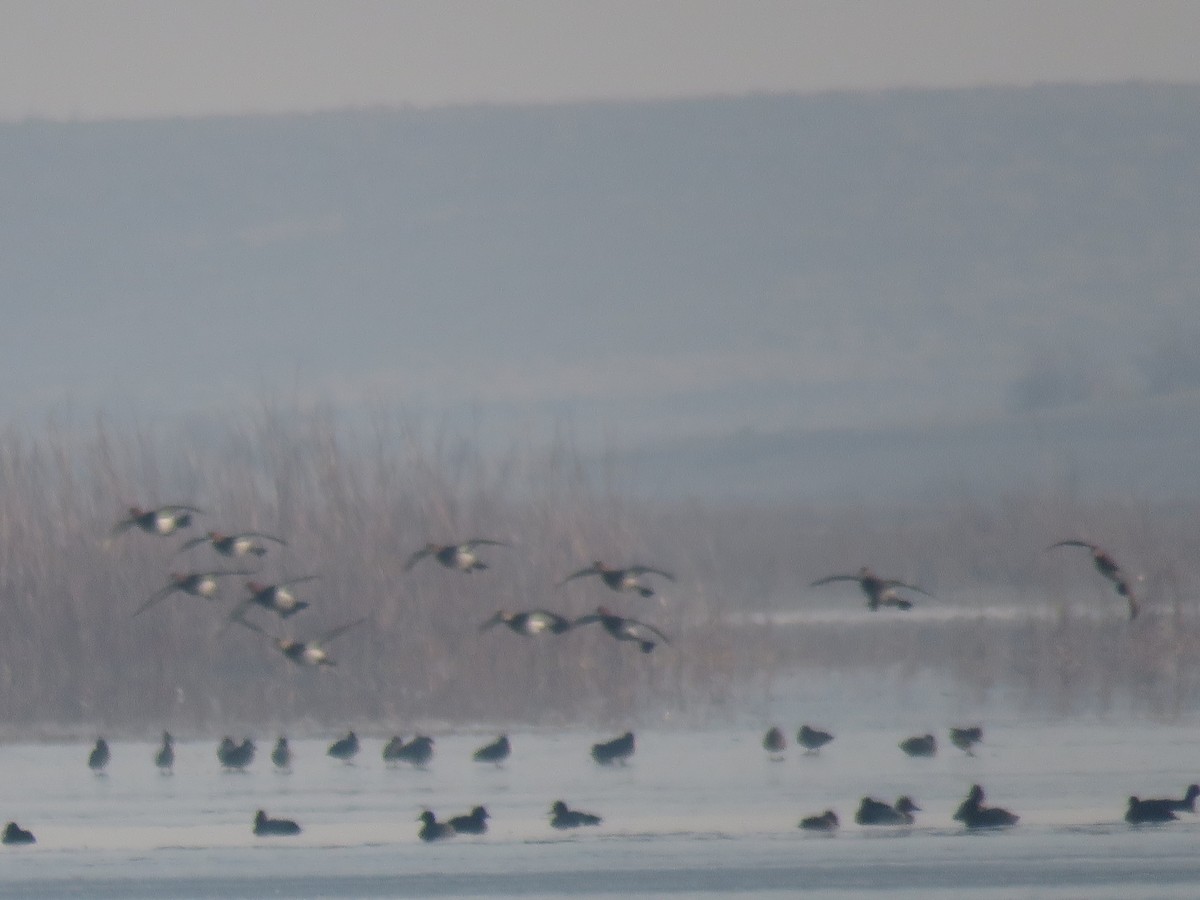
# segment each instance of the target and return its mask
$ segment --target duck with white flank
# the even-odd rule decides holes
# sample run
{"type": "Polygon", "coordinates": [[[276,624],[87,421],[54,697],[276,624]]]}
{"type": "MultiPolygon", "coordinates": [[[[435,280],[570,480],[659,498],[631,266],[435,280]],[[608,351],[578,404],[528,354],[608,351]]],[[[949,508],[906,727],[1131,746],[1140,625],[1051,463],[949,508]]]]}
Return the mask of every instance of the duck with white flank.
{"type": "Polygon", "coordinates": [[[911,757],[933,757],[936,753],[936,740],[932,734],[910,737],[900,742],[899,746],[905,754],[911,757]]]}
{"type": "Polygon", "coordinates": [[[474,550],[480,546],[500,546],[507,547],[511,545],[501,541],[477,538],[455,544],[441,544],[429,543],[423,548],[412,554],[404,564],[403,571],[407,572],[423,559],[430,556],[437,560],[443,567],[466,573],[487,569],[488,565],[479,559],[474,550]]]}
{"type": "Polygon", "coordinates": [[[88,765],[91,770],[97,774],[103,774],[110,761],[111,755],[110,749],[106,740],[102,736],[96,740],[88,758],[88,765]]]}
{"type": "Polygon", "coordinates": [[[36,843],[36,839],[31,831],[21,828],[16,822],[10,821],[6,825],[0,837],[0,844],[17,846],[22,845],[30,845],[36,843]]]}
{"type": "Polygon", "coordinates": [[[218,579],[223,576],[248,574],[247,572],[233,571],[213,571],[209,572],[170,573],[168,583],[157,591],[140,607],[131,616],[136,617],[174,593],[179,592],[204,599],[211,599],[217,594],[219,586],[218,579]]]}
{"type": "Polygon", "coordinates": [[[263,541],[269,541],[286,548],[287,542],[273,535],[251,531],[228,534],[209,530],[204,536],[190,539],[183,544],[177,552],[183,552],[204,543],[210,544],[215,551],[223,556],[233,558],[249,556],[262,557],[269,551],[263,541]]]}
{"type": "Polygon", "coordinates": [[[1117,593],[1127,601],[1130,620],[1137,618],[1140,609],[1139,602],[1131,586],[1130,581],[1111,555],[1091,543],[1074,539],[1061,541],[1051,545],[1047,550],[1068,546],[1086,548],[1091,552],[1093,563],[1097,571],[1114,585],[1117,593]]]}
{"type": "Polygon", "coordinates": [[[287,737],[280,736],[276,742],[270,756],[272,762],[276,769],[284,771],[290,771],[292,759],[292,753],[287,737]]]}
{"type": "Polygon", "coordinates": [[[820,749],[835,738],[831,733],[803,724],[798,731],[797,738],[798,743],[805,748],[806,755],[813,755],[819,753],[820,749]]]}
{"type": "Polygon", "coordinates": [[[113,526],[112,535],[117,535],[135,527],[148,534],[166,536],[191,525],[193,514],[203,514],[202,510],[189,506],[176,504],[147,509],[135,506],[128,509],[128,516],[113,526]]]}
{"type": "Polygon", "coordinates": [[[418,836],[422,841],[429,842],[450,838],[454,836],[456,830],[447,823],[438,822],[433,812],[425,809],[418,818],[422,825],[418,832],[418,836]]]}
{"type": "Polygon", "coordinates": [[[560,615],[541,609],[513,613],[503,610],[498,611],[491,617],[480,625],[480,631],[486,631],[498,625],[502,625],[517,634],[530,637],[546,634],[559,635],[571,629],[572,625],[570,620],[560,615]]]}
{"type": "Polygon", "coordinates": [[[616,763],[623,765],[631,758],[635,751],[635,735],[631,732],[627,732],[622,735],[611,740],[594,744],[591,749],[591,755],[594,761],[602,765],[610,765],[616,763]]]}
{"type": "Polygon", "coordinates": [[[354,731],[349,731],[345,736],[332,743],[327,750],[327,755],[347,763],[351,762],[360,750],[360,743],[354,731]]]}
{"type": "Polygon", "coordinates": [[[968,727],[951,727],[949,733],[951,743],[956,747],[962,750],[969,756],[974,756],[973,746],[981,742],[983,734],[981,726],[972,726],[968,727]]]}
{"type": "Polygon", "coordinates": [[[893,579],[883,579],[874,574],[870,568],[863,566],[857,575],[845,574],[832,575],[813,581],[809,587],[816,587],[835,582],[846,581],[856,582],[867,599],[868,610],[875,611],[882,607],[892,607],[902,610],[912,609],[913,602],[900,596],[897,589],[903,589],[931,596],[928,592],[917,586],[893,579]]]}
{"type": "Polygon", "coordinates": [[[472,759],[477,762],[492,763],[498,766],[511,755],[511,744],[507,735],[501,735],[492,742],[477,749],[473,754],[472,759]]]}
{"type": "Polygon", "coordinates": [[[823,814],[806,817],[801,820],[798,827],[804,830],[830,832],[836,830],[839,826],[839,821],[835,812],[831,809],[827,809],[823,814]]]}
{"type": "Polygon", "coordinates": [[[577,578],[592,576],[599,576],[605,585],[610,589],[617,592],[634,592],[645,598],[654,597],[654,591],[642,582],[641,576],[648,574],[658,575],[674,582],[676,576],[663,570],[643,565],[635,565],[624,568],[610,566],[601,561],[594,561],[591,566],[579,570],[567,576],[556,587],[560,587],[577,578]]]}
{"type": "Polygon", "coordinates": [[[288,836],[300,834],[302,829],[295,821],[288,819],[278,819],[268,817],[264,810],[259,809],[256,813],[252,832],[257,836],[288,836]]]}
{"type": "Polygon", "coordinates": [[[447,823],[456,834],[466,834],[481,835],[487,832],[487,820],[490,816],[484,806],[475,806],[470,813],[450,818],[447,823]]]}
{"type": "Polygon", "coordinates": [[[162,774],[167,775],[172,774],[175,759],[174,744],[174,740],[170,732],[164,731],[161,738],[161,743],[154,760],[156,766],[162,774]]]}
{"type": "Polygon", "coordinates": [[[270,639],[281,654],[290,661],[302,666],[317,667],[336,667],[336,661],[330,657],[323,645],[329,642],[349,630],[367,621],[366,617],[338,626],[314,638],[302,641],[292,639],[275,637],[244,618],[236,617],[235,621],[250,629],[270,639]]]}
{"type": "Polygon", "coordinates": [[[272,584],[266,584],[253,580],[246,582],[245,586],[250,593],[249,597],[241,602],[231,614],[230,619],[240,618],[252,604],[277,614],[281,619],[285,619],[309,607],[310,603],[298,599],[290,588],[295,585],[319,579],[318,575],[308,575],[272,584]]]}
{"type": "Polygon", "coordinates": [[[915,821],[912,813],[921,809],[907,796],[900,796],[894,807],[869,797],[863,797],[855,817],[856,824],[864,825],[881,825],[885,826],[910,825],[915,821]]]}
{"type": "Polygon", "coordinates": [[[619,641],[628,641],[636,643],[643,653],[651,653],[657,645],[656,638],[665,643],[670,643],[666,635],[654,626],[636,619],[619,616],[603,606],[599,606],[595,613],[580,617],[573,622],[572,627],[575,628],[597,622],[610,636],[619,641]]]}
{"type": "Polygon", "coordinates": [[[969,829],[984,828],[997,828],[1015,825],[1020,817],[1000,807],[983,807],[984,791],[980,785],[976,784],[971,787],[967,798],[962,802],[953,816],[956,821],[962,821],[969,829]]]}
{"type": "Polygon", "coordinates": [[[576,810],[571,810],[562,800],[553,802],[550,812],[551,817],[550,826],[556,829],[571,829],[586,826],[595,826],[602,823],[602,818],[594,814],[576,810]]]}

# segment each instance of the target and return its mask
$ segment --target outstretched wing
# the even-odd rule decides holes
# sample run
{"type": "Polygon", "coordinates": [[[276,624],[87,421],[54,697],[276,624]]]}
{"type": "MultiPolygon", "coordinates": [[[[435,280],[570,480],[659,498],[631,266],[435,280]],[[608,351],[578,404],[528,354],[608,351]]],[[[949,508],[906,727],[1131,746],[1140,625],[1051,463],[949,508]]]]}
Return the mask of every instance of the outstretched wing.
{"type": "MultiPolygon", "coordinates": [[[[319,579],[320,575],[308,575],[282,581],[276,583],[274,587],[286,587],[319,579]]],[[[249,575],[254,573],[245,573],[249,575]]]]}
{"type": "Polygon", "coordinates": [[[229,617],[231,622],[235,622],[263,636],[273,640],[277,640],[274,635],[269,633],[261,627],[235,613],[229,617]]]}
{"type": "Polygon", "coordinates": [[[571,627],[575,628],[589,624],[598,623],[602,621],[602,617],[595,613],[585,615],[576,619],[571,623],[571,627]]]}
{"type": "Polygon", "coordinates": [[[649,566],[639,565],[634,565],[629,567],[628,571],[635,575],[648,574],[655,574],[663,577],[671,581],[675,581],[675,576],[669,572],[649,566]]]}
{"type": "Polygon", "coordinates": [[[589,567],[579,570],[569,575],[557,584],[556,587],[560,587],[564,585],[568,582],[577,578],[598,574],[599,570],[594,566],[589,567]]]}
{"type": "Polygon", "coordinates": [[[934,596],[920,587],[915,585],[909,584],[899,580],[887,580],[883,583],[888,587],[893,587],[902,588],[922,594],[931,597],[934,596]]]}
{"type": "Polygon", "coordinates": [[[1098,548],[1093,544],[1080,540],[1073,539],[1060,541],[1049,546],[1046,550],[1067,546],[1072,546],[1085,548],[1095,552],[1098,548]]]}
{"type": "Polygon", "coordinates": [[[331,641],[345,632],[367,621],[370,617],[364,617],[336,627],[322,634],[317,640],[318,643],[323,643],[331,641]]]}
{"type": "Polygon", "coordinates": [[[427,546],[412,554],[405,563],[403,567],[403,571],[407,572],[417,563],[422,559],[434,552],[437,548],[427,546]]]}
{"type": "Polygon", "coordinates": [[[486,631],[500,624],[504,621],[502,611],[499,611],[482,623],[479,627],[480,632],[486,631]]]}
{"type": "Polygon", "coordinates": [[[626,622],[639,628],[647,630],[658,636],[665,643],[669,644],[670,640],[663,632],[653,625],[639,620],[631,619],[625,619],[626,622]]]}
{"type": "Polygon", "coordinates": [[[460,546],[471,549],[477,546],[482,546],[487,545],[508,547],[512,545],[503,541],[475,538],[464,542],[460,546]]]}
{"type": "Polygon", "coordinates": [[[135,618],[174,592],[179,587],[173,582],[156,591],[142,606],[140,606],[130,617],[135,618]]]}
{"type": "Polygon", "coordinates": [[[188,540],[183,543],[176,552],[179,553],[190,549],[203,543],[209,543],[212,539],[206,535],[205,536],[195,537],[188,540]]]}
{"type": "Polygon", "coordinates": [[[274,542],[282,546],[287,546],[287,542],[283,539],[270,534],[252,531],[241,532],[233,536],[235,538],[257,538],[274,542]]]}
{"type": "Polygon", "coordinates": [[[835,582],[844,581],[850,581],[857,582],[861,581],[860,576],[854,575],[838,574],[825,577],[812,582],[809,587],[816,587],[835,582]]]}

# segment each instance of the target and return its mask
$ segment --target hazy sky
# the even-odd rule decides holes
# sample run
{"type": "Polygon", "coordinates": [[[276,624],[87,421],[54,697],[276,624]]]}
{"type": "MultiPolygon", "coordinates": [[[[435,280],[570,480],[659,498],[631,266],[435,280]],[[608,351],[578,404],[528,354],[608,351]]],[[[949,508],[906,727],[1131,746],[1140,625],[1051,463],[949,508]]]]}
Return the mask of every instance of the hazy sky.
{"type": "Polygon", "coordinates": [[[1200,3],[1193,0],[894,0],[492,0],[400,0],[204,0],[198,3],[151,0],[0,0],[0,118],[47,117],[73,119],[304,110],[349,106],[658,97],[755,91],[1142,80],[1200,83],[1200,3]]]}

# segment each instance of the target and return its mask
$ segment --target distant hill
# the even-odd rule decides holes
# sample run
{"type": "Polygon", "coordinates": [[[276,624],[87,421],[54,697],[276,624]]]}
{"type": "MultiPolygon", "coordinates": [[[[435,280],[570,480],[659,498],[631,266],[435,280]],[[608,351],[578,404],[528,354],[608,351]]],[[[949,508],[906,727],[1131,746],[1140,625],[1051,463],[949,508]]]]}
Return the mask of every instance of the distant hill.
{"type": "Polygon", "coordinates": [[[628,449],[701,439],[736,455],[740,432],[833,434],[1068,409],[1094,409],[1184,395],[1200,387],[1200,87],[1129,85],[744,97],[646,103],[355,111],[317,115],[103,123],[24,122],[0,125],[0,270],[8,314],[0,340],[1,414],[28,416],[63,403],[143,416],[213,414],[242,407],[264,391],[296,402],[397,404],[425,415],[467,416],[478,410],[503,422],[569,421],[589,440],[606,434],[628,449]]]}

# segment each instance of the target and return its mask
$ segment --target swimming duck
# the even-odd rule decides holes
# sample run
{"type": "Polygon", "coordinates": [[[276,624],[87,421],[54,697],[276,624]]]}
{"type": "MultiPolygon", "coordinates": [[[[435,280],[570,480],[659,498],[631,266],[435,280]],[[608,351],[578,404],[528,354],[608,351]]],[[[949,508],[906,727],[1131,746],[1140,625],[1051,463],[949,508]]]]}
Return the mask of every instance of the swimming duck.
{"type": "Polygon", "coordinates": [[[645,598],[653,597],[655,592],[641,581],[640,576],[648,574],[659,575],[671,581],[675,581],[675,576],[663,570],[643,565],[635,565],[624,568],[611,567],[600,561],[596,561],[590,566],[570,574],[556,586],[560,587],[573,579],[595,575],[600,577],[606,586],[615,592],[635,592],[645,598]]]}
{"type": "Polygon", "coordinates": [[[240,743],[236,743],[230,737],[225,736],[218,745],[217,752],[218,761],[226,770],[244,771],[252,762],[256,753],[256,748],[253,740],[247,737],[240,743]]]}
{"type": "Polygon", "coordinates": [[[900,742],[899,746],[903,752],[911,757],[933,757],[936,753],[936,740],[932,734],[910,737],[900,742]]]}
{"type": "Polygon", "coordinates": [[[308,602],[298,600],[290,588],[294,585],[315,580],[320,576],[308,575],[272,584],[266,584],[253,580],[246,582],[245,586],[250,593],[249,597],[241,602],[231,614],[230,619],[240,618],[251,605],[255,605],[275,613],[283,620],[311,606],[308,602]]]}
{"type": "Polygon", "coordinates": [[[624,764],[635,753],[635,738],[633,732],[627,732],[622,735],[608,741],[594,744],[591,749],[591,756],[598,763],[602,765],[610,765],[614,763],[624,764]]]}
{"type": "Polygon", "coordinates": [[[503,625],[515,633],[525,636],[536,636],[548,633],[555,635],[564,633],[572,627],[571,621],[560,615],[541,609],[513,613],[501,610],[480,625],[480,631],[486,631],[498,625],[503,625]]]}
{"type": "Polygon", "coordinates": [[[418,818],[422,825],[418,832],[418,836],[422,841],[429,842],[454,837],[455,829],[447,823],[438,822],[432,811],[424,810],[418,818]]]}
{"type": "Polygon", "coordinates": [[[343,761],[348,762],[359,752],[360,746],[359,741],[356,735],[353,731],[349,731],[345,736],[339,739],[330,745],[327,751],[327,755],[343,761]]]}
{"type": "Polygon", "coordinates": [[[820,748],[832,741],[834,737],[831,733],[803,724],[799,730],[797,736],[798,743],[806,749],[806,754],[815,754],[819,752],[820,748]]]}
{"type": "Polygon", "coordinates": [[[186,505],[167,505],[156,508],[145,509],[135,506],[129,508],[127,517],[113,526],[111,533],[115,536],[135,527],[148,534],[166,536],[191,525],[193,514],[203,514],[202,510],[186,505]]]}
{"type": "Polygon", "coordinates": [[[400,762],[406,762],[416,767],[422,768],[428,764],[432,758],[434,745],[434,739],[421,735],[416,735],[411,741],[404,743],[398,736],[392,739],[384,749],[384,761],[389,763],[400,762]]]}
{"type": "Polygon", "coordinates": [[[1200,795],[1200,786],[1194,784],[1189,786],[1183,799],[1168,798],[1140,800],[1136,797],[1130,797],[1128,809],[1124,819],[1131,824],[1171,821],[1177,818],[1175,812],[1195,812],[1195,801],[1200,795]]]}
{"type": "Polygon", "coordinates": [[[501,735],[494,741],[477,749],[472,755],[473,761],[492,763],[498,765],[507,759],[511,752],[511,745],[507,735],[501,735]]]}
{"type": "Polygon", "coordinates": [[[447,823],[456,834],[484,834],[487,830],[487,824],[486,820],[491,817],[483,806],[476,806],[467,814],[450,818],[447,823]]]}
{"type": "Polygon", "coordinates": [[[182,552],[204,543],[209,543],[216,552],[224,556],[234,558],[252,555],[261,558],[269,551],[262,541],[270,541],[281,546],[287,546],[286,541],[273,535],[252,531],[227,534],[210,530],[203,536],[190,539],[183,544],[177,552],[182,552]]]}
{"type": "Polygon", "coordinates": [[[562,800],[553,802],[550,812],[551,816],[550,825],[556,829],[570,829],[585,826],[595,826],[602,823],[602,818],[594,814],[576,810],[570,810],[562,800]]]}
{"type": "Polygon", "coordinates": [[[914,605],[912,601],[901,597],[897,592],[897,588],[932,596],[922,588],[894,579],[883,579],[874,574],[869,567],[863,566],[857,575],[841,574],[824,577],[811,583],[810,588],[840,581],[851,581],[856,582],[867,599],[867,608],[874,612],[882,606],[888,606],[903,610],[909,610],[914,605]]]}
{"type": "Polygon", "coordinates": [[[950,740],[952,744],[965,752],[968,756],[974,756],[973,746],[982,741],[982,728],[978,726],[968,727],[951,727],[949,733],[950,740]]]}
{"type": "Polygon", "coordinates": [[[818,831],[835,831],[839,826],[839,821],[835,811],[828,809],[819,815],[806,817],[801,820],[798,827],[805,830],[818,831]]]}
{"type": "Polygon", "coordinates": [[[292,753],[287,737],[280,736],[277,740],[271,753],[270,757],[273,764],[277,769],[284,770],[290,769],[292,758],[292,753]]]}
{"type": "Polygon", "coordinates": [[[160,747],[155,756],[154,762],[157,768],[164,774],[171,774],[175,759],[174,744],[174,740],[170,732],[164,731],[162,735],[160,747]]]}
{"type": "Polygon", "coordinates": [[[264,810],[259,809],[254,817],[253,833],[257,836],[287,836],[301,833],[301,828],[295,821],[288,819],[277,819],[268,817],[264,810]]]}
{"type": "Polygon", "coordinates": [[[1133,591],[1129,580],[1112,556],[1095,545],[1084,541],[1072,539],[1061,541],[1051,545],[1047,550],[1068,546],[1087,548],[1091,553],[1094,566],[1103,577],[1112,582],[1118,595],[1126,599],[1131,620],[1136,618],[1140,608],[1138,599],[1133,591]]]}
{"type": "Polygon", "coordinates": [[[22,828],[16,822],[10,821],[6,825],[0,838],[0,843],[7,845],[29,845],[37,842],[32,832],[22,828]]]}
{"type": "Polygon", "coordinates": [[[455,544],[443,544],[427,543],[424,548],[413,553],[404,564],[403,571],[408,572],[420,561],[429,555],[435,558],[443,567],[467,573],[488,568],[487,564],[481,561],[475,552],[475,548],[481,546],[511,546],[505,542],[494,540],[477,538],[455,544]]]}
{"type": "Polygon", "coordinates": [[[284,657],[300,666],[331,667],[336,666],[336,661],[332,659],[322,645],[328,643],[348,630],[368,621],[366,617],[343,624],[316,637],[303,641],[274,637],[256,625],[238,616],[234,621],[269,638],[284,657]]]}
{"type": "Polygon", "coordinates": [[[137,617],[154,605],[177,591],[204,599],[211,599],[218,591],[218,578],[229,575],[243,575],[249,573],[228,571],[214,571],[208,572],[170,573],[168,583],[157,591],[131,615],[137,617]]]}
{"type": "Polygon", "coordinates": [[[765,734],[762,741],[762,746],[774,760],[782,759],[782,755],[786,748],[786,739],[781,729],[777,726],[772,726],[765,734]]]}
{"type": "Polygon", "coordinates": [[[897,801],[894,807],[869,797],[864,797],[855,816],[856,823],[863,825],[903,825],[912,824],[915,820],[912,813],[921,809],[907,796],[901,796],[897,801]]]}
{"type": "Polygon", "coordinates": [[[984,793],[982,787],[976,784],[971,787],[967,798],[962,802],[953,816],[955,820],[963,822],[967,828],[995,828],[1015,825],[1020,817],[1000,807],[983,807],[984,793]]]}
{"type": "Polygon", "coordinates": [[[109,745],[103,737],[99,737],[96,741],[88,756],[88,765],[90,769],[98,774],[102,774],[109,763],[111,756],[109,745]]]}
{"type": "Polygon", "coordinates": [[[654,626],[632,618],[623,617],[613,613],[604,606],[599,606],[595,613],[580,617],[572,623],[572,628],[578,627],[593,623],[599,623],[608,634],[619,641],[631,641],[637,644],[643,653],[650,653],[656,648],[655,636],[664,643],[670,643],[666,635],[654,626]]]}

